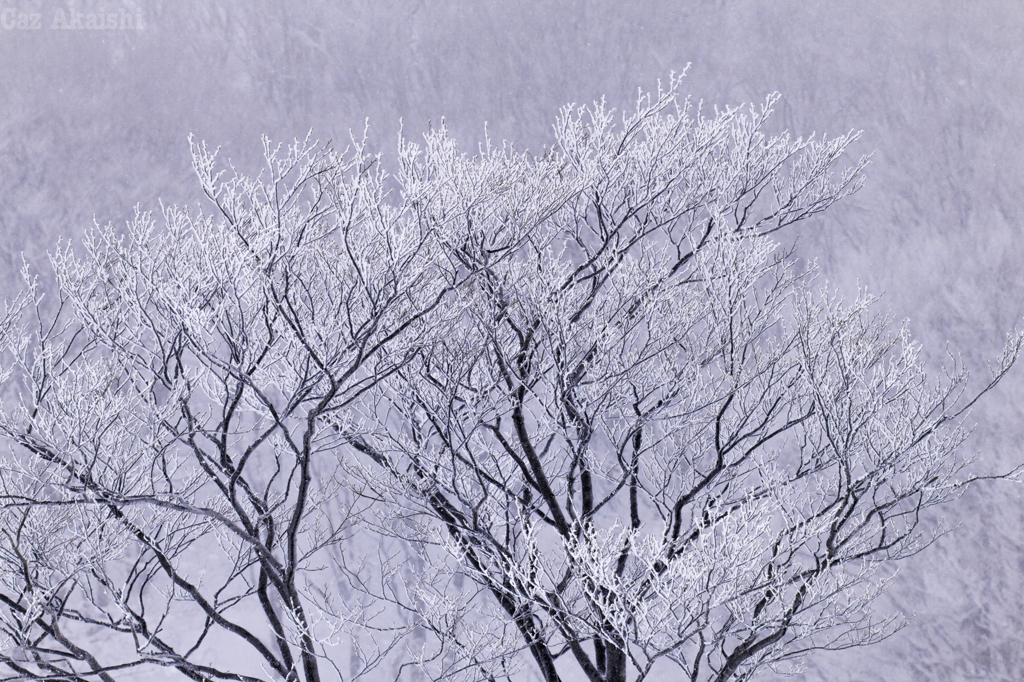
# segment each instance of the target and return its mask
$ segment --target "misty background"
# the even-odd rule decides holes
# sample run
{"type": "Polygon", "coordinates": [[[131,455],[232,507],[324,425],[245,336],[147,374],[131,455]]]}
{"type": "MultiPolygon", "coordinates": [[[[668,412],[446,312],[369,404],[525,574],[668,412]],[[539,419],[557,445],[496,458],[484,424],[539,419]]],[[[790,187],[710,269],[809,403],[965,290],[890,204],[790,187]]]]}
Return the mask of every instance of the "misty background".
{"type": "MultiPolygon", "coordinates": [[[[385,168],[392,163],[401,120],[410,139],[443,119],[464,150],[472,155],[485,134],[539,154],[554,139],[550,128],[561,105],[604,97],[618,108],[631,107],[637,94],[692,63],[683,88],[708,107],[760,103],[774,90],[784,94],[772,126],[803,136],[865,131],[849,159],[874,151],[864,190],[779,240],[798,240],[800,256],[819,263],[823,277],[850,299],[864,286],[899,318],[907,317],[935,372],[948,361],[947,351],[962,354],[980,388],[1009,331],[1024,320],[1024,4],[1016,0],[773,0],[546,0],[379,0],[283,2],[210,0],[70,2],[0,0],[0,291],[8,298],[19,288],[22,256],[45,276],[59,237],[76,243],[91,222],[123,224],[135,210],[199,202],[200,189],[192,174],[187,137],[192,132],[248,173],[261,170],[262,134],[286,143],[307,133],[341,147],[369,121],[370,148],[383,151],[385,168]],[[142,19],[141,29],[96,31],[51,29],[58,12],[123,12],[142,19]],[[18,14],[40,14],[39,30],[18,28],[18,14]]],[[[908,627],[879,646],[811,656],[803,682],[1024,680],[1024,498],[1020,484],[982,483],[944,511],[946,523],[960,527],[905,564],[879,608],[917,615],[908,627]]],[[[1001,472],[1024,462],[1023,362],[973,413],[978,472],[1001,472]]]]}

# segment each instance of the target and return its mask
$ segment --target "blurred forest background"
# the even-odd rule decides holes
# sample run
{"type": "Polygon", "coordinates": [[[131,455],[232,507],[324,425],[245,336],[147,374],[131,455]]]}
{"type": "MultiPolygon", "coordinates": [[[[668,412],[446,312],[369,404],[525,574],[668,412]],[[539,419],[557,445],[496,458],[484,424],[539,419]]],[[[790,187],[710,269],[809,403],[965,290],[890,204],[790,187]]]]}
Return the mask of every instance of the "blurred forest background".
{"type": "MultiPolygon", "coordinates": [[[[865,131],[854,154],[875,152],[865,189],[800,230],[799,249],[848,298],[864,285],[898,318],[907,317],[937,372],[950,351],[962,353],[980,386],[1005,337],[1024,315],[1024,4],[1016,0],[684,0],[500,0],[311,0],[301,3],[213,0],[71,2],[0,0],[0,9],[41,13],[41,30],[9,30],[11,13],[0,28],[0,286],[6,297],[18,289],[22,255],[43,274],[59,237],[76,241],[93,220],[123,224],[137,205],[158,212],[160,203],[194,204],[200,197],[188,155],[188,133],[215,146],[241,170],[259,171],[262,133],[284,143],[307,132],[341,146],[369,120],[371,145],[392,159],[401,120],[412,139],[444,117],[454,137],[472,154],[485,133],[538,153],[552,140],[551,125],[560,105],[605,97],[618,108],[632,106],[638,86],[648,90],[692,62],[685,88],[709,107],[759,102],[774,90],[784,94],[773,125],[800,135],[865,131]],[[142,30],[74,31],[50,29],[57,10],[120,12],[143,16],[142,30]]],[[[945,514],[959,528],[902,568],[882,607],[917,615],[911,625],[878,647],[811,656],[803,682],[1024,680],[1024,499],[1021,487],[1004,482],[978,485],[945,514]]],[[[977,471],[1004,471],[1024,461],[1024,367],[974,410],[977,471]]]]}

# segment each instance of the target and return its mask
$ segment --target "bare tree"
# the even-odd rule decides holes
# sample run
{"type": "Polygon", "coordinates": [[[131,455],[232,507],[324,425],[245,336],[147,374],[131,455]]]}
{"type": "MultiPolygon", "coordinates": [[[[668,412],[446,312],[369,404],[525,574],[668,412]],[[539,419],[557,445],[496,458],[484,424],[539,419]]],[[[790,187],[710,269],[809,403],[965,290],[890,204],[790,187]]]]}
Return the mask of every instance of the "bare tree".
{"type": "MultiPolygon", "coordinates": [[[[906,327],[872,313],[870,295],[846,305],[813,287],[813,273],[800,273],[791,252],[781,251],[768,235],[823,210],[856,188],[864,160],[833,180],[829,170],[856,135],[812,142],[761,132],[775,98],[748,114],[732,110],[694,119],[673,88],[638,103],[619,128],[605,106],[564,111],[556,127],[559,171],[585,176],[586,188],[535,230],[515,258],[492,263],[488,241],[504,222],[500,215],[476,222],[458,256],[480,274],[451,305],[451,333],[375,386],[363,433],[340,424],[352,445],[392,477],[367,481],[393,506],[418,515],[420,536],[429,537],[493,598],[496,622],[515,627],[544,681],[559,680],[558,659],[567,656],[593,682],[637,680],[673,664],[690,680],[747,679],[759,669],[819,648],[832,649],[875,643],[901,625],[895,616],[875,617],[871,604],[886,584],[879,567],[919,551],[935,537],[920,526],[923,510],[956,497],[970,480],[957,449],[966,437],[961,418],[978,397],[965,397],[966,374],[954,360],[942,381],[928,381],[906,327]]],[[[983,393],[993,386],[1017,358],[1022,337],[1013,336],[983,393]]],[[[458,629],[442,609],[433,627],[458,642],[458,629]]]]}
{"type": "MultiPolygon", "coordinates": [[[[847,307],[823,292],[769,236],[857,190],[865,159],[834,179],[830,171],[856,135],[818,141],[763,133],[775,97],[759,108],[694,113],[674,77],[666,90],[640,98],[620,126],[605,104],[562,110],[553,149],[538,158],[488,143],[474,159],[460,154],[442,127],[427,134],[422,147],[402,140],[394,178],[356,140],[346,153],[301,142],[283,152],[266,144],[267,180],[217,171],[216,154],[194,143],[193,163],[215,215],[164,207],[162,225],[140,212],[121,236],[110,226],[90,231],[81,258],[65,246],[51,256],[60,289],[56,314],[46,317],[34,279],[0,322],[3,380],[9,389],[0,424],[14,450],[0,466],[0,624],[7,639],[0,660],[17,680],[112,680],[143,665],[164,666],[195,680],[348,680],[378,669],[393,652],[399,677],[414,667],[435,679],[509,679],[526,652],[545,681],[559,680],[559,658],[573,660],[591,681],[620,682],[674,664],[693,680],[746,679],[760,668],[817,649],[876,642],[899,623],[874,617],[870,605],[884,585],[876,569],[926,546],[920,511],[955,497],[971,480],[961,456],[966,375],[956,364],[938,384],[928,382],[906,330],[872,314],[867,295],[847,307]],[[380,537],[367,551],[348,539],[355,533],[380,537]],[[341,671],[342,639],[353,653],[341,671]],[[389,538],[410,540],[404,555],[389,538]]],[[[1023,339],[1013,336],[984,393],[1013,365],[1023,339]]]]}
{"type": "MultiPolygon", "coordinates": [[[[166,207],[162,229],[146,214],[138,214],[123,237],[108,226],[88,234],[84,259],[63,248],[52,256],[60,289],[60,309],[53,321],[26,323],[41,298],[34,283],[4,319],[5,380],[22,391],[0,416],[1,430],[19,447],[2,468],[2,623],[13,648],[0,658],[21,679],[111,679],[113,672],[147,663],[175,667],[191,679],[321,679],[324,653],[354,614],[331,612],[315,573],[327,561],[321,554],[344,540],[353,508],[343,502],[339,477],[317,476],[318,460],[336,460],[335,443],[318,428],[328,414],[347,409],[381,378],[407,363],[424,318],[472,272],[448,267],[445,244],[461,233],[461,223],[429,226],[409,219],[409,208],[385,203],[387,178],[359,144],[346,156],[300,143],[283,154],[267,145],[268,183],[236,175],[223,180],[205,146],[193,146],[195,169],[221,218],[166,207]],[[245,673],[199,663],[205,647],[248,647],[256,662],[245,673]],[[114,646],[110,663],[77,642],[91,629],[103,629],[114,646]]],[[[489,190],[497,201],[515,191],[528,198],[518,227],[505,231],[509,241],[539,217],[528,213],[561,191],[523,157],[495,156],[484,173],[501,173],[505,188],[489,190]]],[[[373,667],[379,657],[369,656],[358,673],[373,667]]]]}

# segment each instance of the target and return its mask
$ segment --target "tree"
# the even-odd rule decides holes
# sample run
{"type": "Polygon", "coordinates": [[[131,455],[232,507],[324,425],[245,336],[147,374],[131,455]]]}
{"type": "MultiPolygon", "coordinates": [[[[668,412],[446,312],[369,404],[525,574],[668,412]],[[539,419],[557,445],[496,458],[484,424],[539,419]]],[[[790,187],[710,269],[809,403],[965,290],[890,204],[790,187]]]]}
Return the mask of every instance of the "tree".
{"type": "Polygon", "coordinates": [[[165,666],[193,680],[353,679],[398,658],[397,677],[414,668],[436,679],[510,679],[524,660],[547,682],[573,662],[593,682],[639,679],[672,664],[692,680],[747,679],[758,670],[813,650],[871,644],[900,624],[870,610],[885,581],[878,569],[929,544],[920,513],[959,494],[973,479],[961,454],[966,411],[1010,369],[1023,341],[1015,334],[979,394],[966,395],[966,373],[956,361],[938,384],[929,381],[906,327],[874,314],[867,294],[847,306],[816,284],[770,236],[858,189],[866,158],[834,178],[831,171],[856,134],[818,141],[764,133],[776,96],[757,109],[694,112],[674,77],[666,90],[640,98],[620,126],[606,105],[562,109],[552,149],[539,158],[488,142],[474,159],[461,155],[443,128],[428,132],[421,147],[402,139],[394,178],[356,141],[344,154],[303,141],[283,152],[266,144],[267,180],[217,170],[216,153],[193,143],[194,166],[215,214],[164,207],[163,226],[139,212],[122,236],[110,226],[89,232],[81,258],[65,245],[52,256],[60,294],[49,316],[34,278],[0,324],[7,393],[0,428],[14,448],[0,468],[0,622],[9,641],[0,658],[16,679],[109,680],[143,665],[165,666]],[[341,638],[350,642],[349,670],[341,671],[341,638]],[[250,661],[222,654],[241,645],[250,661]],[[114,644],[94,645],[97,630],[114,644]]]}

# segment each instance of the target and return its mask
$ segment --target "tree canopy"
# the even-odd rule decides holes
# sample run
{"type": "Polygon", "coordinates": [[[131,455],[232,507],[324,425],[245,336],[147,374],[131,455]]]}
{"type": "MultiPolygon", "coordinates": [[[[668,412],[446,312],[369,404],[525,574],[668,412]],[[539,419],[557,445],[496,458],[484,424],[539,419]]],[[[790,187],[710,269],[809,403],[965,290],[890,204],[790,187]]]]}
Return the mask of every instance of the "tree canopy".
{"type": "Polygon", "coordinates": [[[215,151],[193,142],[193,165],[212,210],[164,207],[161,217],[139,212],[123,232],[109,226],[91,230],[82,255],[65,246],[52,253],[60,304],[48,316],[33,277],[0,323],[6,397],[0,427],[14,450],[0,466],[0,625],[8,639],[0,659],[17,679],[113,679],[156,664],[195,680],[349,680],[396,660],[399,677],[419,671],[432,679],[513,679],[529,670],[552,682],[574,667],[592,682],[645,678],[673,666],[692,680],[737,680],[815,649],[873,644],[900,625],[897,617],[873,613],[886,565],[917,552],[935,536],[921,525],[921,511],[953,499],[973,480],[962,452],[965,412],[1011,368],[1024,337],[1012,334],[987,383],[974,394],[954,357],[941,380],[928,379],[907,328],[878,313],[867,293],[848,304],[831,294],[777,237],[858,189],[867,159],[833,172],[856,133],[820,139],[768,133],[775,95],[759,106],[710,111],[682,97],[677,77],[621,115],[601,102],[561,110],[552,147],[538,156],[488,142],[473,158],[460,153],[443,126],[399,147],[393,176],[358,138],[343,152],[303,140],[283,150],[265,141],[266,170],[258,178],[220,169],[215,151]],[[247,661],[224,655],[225,647],[244,648],[247,661]]]}

